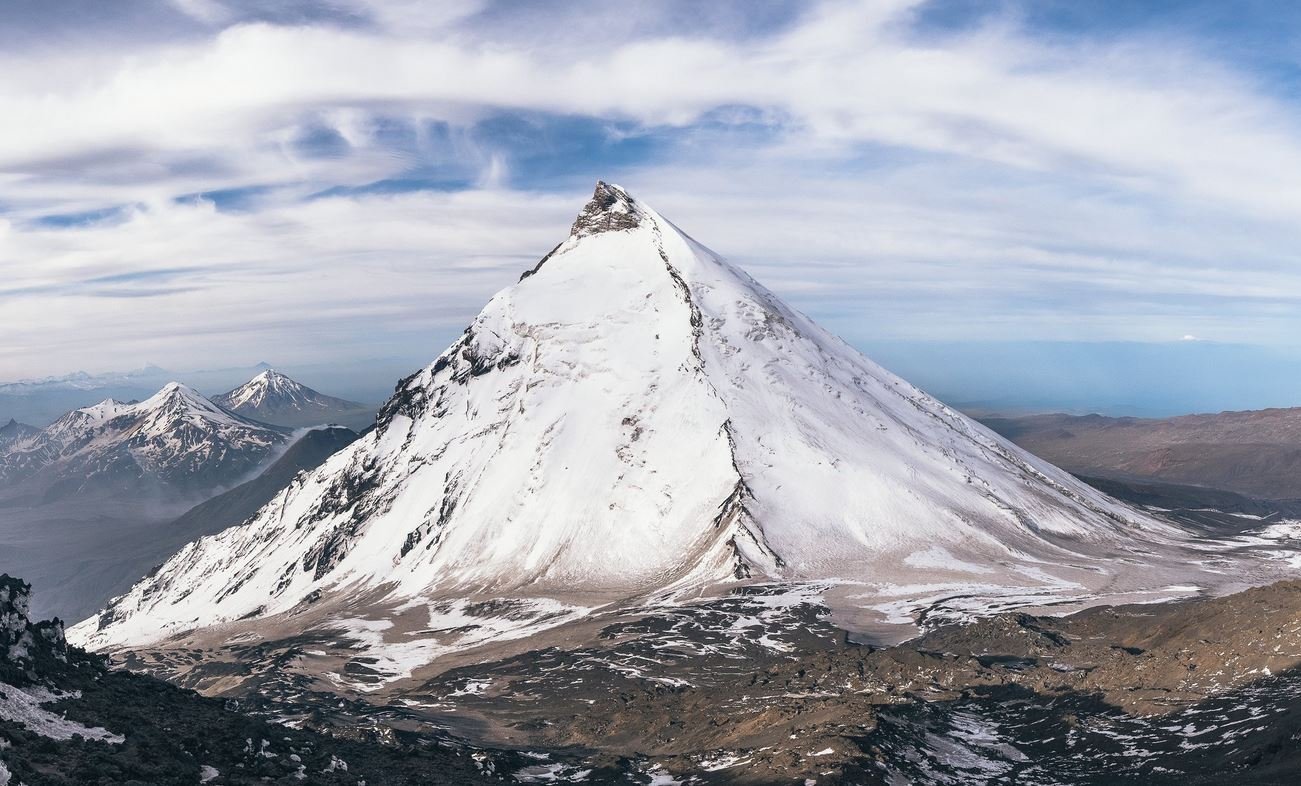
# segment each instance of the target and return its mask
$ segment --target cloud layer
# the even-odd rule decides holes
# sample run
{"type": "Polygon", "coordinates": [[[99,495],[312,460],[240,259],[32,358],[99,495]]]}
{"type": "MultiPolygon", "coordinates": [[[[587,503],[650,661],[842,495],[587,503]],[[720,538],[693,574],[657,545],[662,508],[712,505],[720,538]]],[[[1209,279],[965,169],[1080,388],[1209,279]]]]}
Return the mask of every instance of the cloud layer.
{"type": "Polygon", "coordinates": [[[0,57],[0,378],[139,364],[146,359],[183,368],[212,360],[250,362],[278,352],[297,362],[387,354],[429,360],[485,299],[558,240],[596,176],[619,181],[852,341],[915,338],[1177,341],[1183,335],[1260,344],[1287,343],[1298,331],[1301,138],[1296,104],[1265,74],[1179,26],[1107,31],[1044,29],[1007,4],[1002,12],[943,25],[946,3],[906,1],[715,5],[699,20],[697,4],[527,4],[364,0],[246,3],[229,0],[130,1],[112,18],[81,13],[75,1],[40,18],[0,19],[0,28],[41,30],[0,57]]]}

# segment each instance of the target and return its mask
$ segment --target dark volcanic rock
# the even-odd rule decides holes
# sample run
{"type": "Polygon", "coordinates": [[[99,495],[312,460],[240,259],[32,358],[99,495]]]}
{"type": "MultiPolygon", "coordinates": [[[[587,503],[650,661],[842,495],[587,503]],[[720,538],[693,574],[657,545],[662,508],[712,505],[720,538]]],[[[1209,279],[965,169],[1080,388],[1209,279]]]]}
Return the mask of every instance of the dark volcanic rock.
{"type": "Polygon", "coordinates": [[[634,199],[620,187],[598,180],[593,196],[578,215],[571,229],[571,235],[579,237],[597,234],[603,232],[631,229],[639,226],[641,218],[634,199]]]}
{"type": "Polygon", "coordinates": [[[681,612],[608,627],[602,637],[609,644],[572,651],[548,650],[446,672],[414,694],[423,702],[456,695],[459,715],[506,727],[515,743],[555,753],[586,751],[584,765],[628,772],[636,752],[672,774],[705,784],[798,783],[807,778],[822,784],[1144,784],[1293,783],[1301,774],[1301,751],[1294,739],[1301,724],[1301,582],[1286,582],[1226,597],[1147,606],[1104,607],[1061,618],[1012,613],[964,625],[945,626],[897,647],[881,649],[846,644],[811,607],[730,640],[716,631],[741,629],[727,621],[753,619],[742,597],[690,614],[681,612]]]}
{"type": "Polygon", "coordinates": [[[498,781],[485,775],[472,752],[437,735],[394,735],[358,728],[347,739],[333,738],[242,714],[237,704],[204,697],[150,677],[108,669],[105,659],[65,645],[59,621],[32,623],[27,616],[31,588],[19,580],[0,574],[0,781],[33,786],[113,785],[164,786],[205,782],[213,784],[403,784],[474,784],[498,781]]]}
{"type": "Polygon", "coordinates": [[[62,671],[67,662],[67,648],[62,621],[57,619],[33,623],[28,618],[31,596],[30,585],[7,574],[0,574],[0,679],[10,684],[28,683],[38,679],[38,674],[62,671]]]}

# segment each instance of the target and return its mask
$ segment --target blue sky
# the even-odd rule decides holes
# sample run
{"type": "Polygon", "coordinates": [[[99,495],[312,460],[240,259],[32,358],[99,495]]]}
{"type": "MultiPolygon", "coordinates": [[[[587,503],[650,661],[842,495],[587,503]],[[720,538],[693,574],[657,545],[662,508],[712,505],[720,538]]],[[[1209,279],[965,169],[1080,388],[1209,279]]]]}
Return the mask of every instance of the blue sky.
{"type": "Polygon", "coordinates": [[[597,177],[619,182],[843,337],[951,399],[1051,408],[1174,411],[1301,403],[1301,365],[1290,360],[1301,334],[1301,102],[1301,7],[1286,3],[910,0],[831,2],[496,3],[485,0],[121,0],[0,3],[0,306],[0,379],[135,367],[147,361],[178,369],[271,362],[364,369],[380,356],[416,367],[432,359],[493,293],[558,242],[597,177]]]}

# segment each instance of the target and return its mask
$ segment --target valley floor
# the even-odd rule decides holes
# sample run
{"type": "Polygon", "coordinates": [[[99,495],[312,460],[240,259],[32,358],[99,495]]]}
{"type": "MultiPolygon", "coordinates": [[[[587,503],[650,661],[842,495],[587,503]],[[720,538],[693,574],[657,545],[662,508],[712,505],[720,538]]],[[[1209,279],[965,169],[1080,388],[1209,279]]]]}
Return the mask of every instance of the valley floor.
{"type": "Polygon", "coordinates": [[[326,635],[281,641],[269,638],[215,652],[160,650],[135,655],[125,663],[219,695],[239,696],[254,712],[329,734],[370,733],[454,738],[481,753],[510,782],[741,784],[1008,784],[1291,783],[1301,771],[1301,635],[1301,582],[1284,582],[1220,598],[1134,606],[1098,607],[1062,618],[1012,612],[966,624],[939,625],[912,641],[886,648],[856,643],[830,621],[831,613],[808,588],[757,585],[713,601],[675,606],[624,619],[584,620],[580,646],[563,627],[519,646],[517,652],[411,679],[383,683],[367,672],[367,656],[361,651],[346,671],[354,684],[329,683],[302,667],[342,640],[326,635]]]}

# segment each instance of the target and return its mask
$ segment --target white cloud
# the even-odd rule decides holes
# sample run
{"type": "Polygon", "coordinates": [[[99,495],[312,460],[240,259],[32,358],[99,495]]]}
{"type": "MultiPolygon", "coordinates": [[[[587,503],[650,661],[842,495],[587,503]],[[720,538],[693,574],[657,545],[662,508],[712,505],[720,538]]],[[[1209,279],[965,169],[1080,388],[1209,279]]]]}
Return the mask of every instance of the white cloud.
{"type": "MultiPolygon", "coordinates": [[[[1295,218],[1301,187],[1289,173],[1301,170],[1301,145],[1290,113],[1225,70],[1168,46],[1156,52],[1134,46],[1094,47],[1040,44],[1007,30],[988,30],[936,44],[911,40],[904,24],[913,3],[829,3],[789,33],[737,42],[680,36],[598,43],[586,49],[523,48],[466,34],[419,37],[420,28],[402,25],[377,31],[243,24],[226,29],[210,40],[125,54],[106,64],[102,54],[64,58],[94,60],[95,69],[53,69],[66,76],[52,83],[31,60],[0,62],[0,114],[9,119],[0,130],[0,158],[8,171],[38,170],[41,162],[97,150],[208,151],[233,167],[310,113],[331,117],[344,133],[364,127],[364,115],[379,110],[463,121],[490,107],[628,117],[647,124],[686,124],[714,107],[743,104],[779,110],[791,118],[799,144],[879,143],[978,158],[1034,170],[1078,170],[1143,191],[1211,199],[1254,213],[1295,218]]],[[[362,3],[374,13],[419,17],[416,4],[362,3]]],[[[476,7],[468,4],[449,16],[454,19],[476,7]]]]}
{"type": "Polygon", "coordinates": [[[1189,329],[1225,340],[1281,341],[1298,329],[1301,141],[1295,111],[1228,68],[1175,41],[1115,40],[1106,44],[1036,40],[1006,23],[943,38],[917,38],[910,26],[917,2],[826,3],[770,35],[724,36],[625,19],[623,7],[592,4],[530,37],[500,37],[477,20],[478,0],[444,4],[343,0],[334,4],[366,25],[227,23],[233,2],[174,0],[189,15],[215,27],[212,35],[160,45],[0,55],[0,322],[0,378],[168,361],[198,351],[241,363],[262,358],[264,345],[318,358],[429,344],[423,361],[497,289],[558,240],[584,195],[547,196],[511,190],[512,151],[483,146],[463,130],[477,119],[506,110],[576,115],[645,128],[692,125],[703,116],[757,118],[774,132],[748,145],[694,131],[672,160],[625,168],[625,184],[797,304],[853,339],[904,336],[1164,339],[1189,329]],[[374,195],[300,201],[316,191],[400,176],[416,166],[452,168],[477,188],[461,194],[374,195]],[[451,124],[445,148],[399,150],[385,137],[386,119],[451,124]],[[172,201],[180,195],[266,186],[241,212],[172,201]],[[130,205],[126,219],[63,229],[41,225],[34,217],[130,205]],[[310,155],[296,142],[324,128],[342,140],[338,154],[310,155]],[[139,279],[92,283],[126,273],[139,279]],[[568,28],[563,44],[546,38],[568,28]]]}
{"type": "Polygon", "coordinates": [[[122,222],[63,229],[0,230],[0,259],[40,259],[40,265],[1,265],[0,310],[5,341],[0,342],[0,378],[67,368],[110,369],[144,356],[179,367],[268,356],[326,359],[412,353],[412,343],[428,341],[422,362],[441,352],[436,336],[452,337],[495,291],[540,257],[571,218],[569,200],[506,191],[323,199],[240,214],[220,213],[209,202],[140,208],[122,222]]]}

